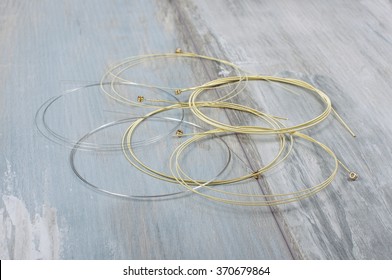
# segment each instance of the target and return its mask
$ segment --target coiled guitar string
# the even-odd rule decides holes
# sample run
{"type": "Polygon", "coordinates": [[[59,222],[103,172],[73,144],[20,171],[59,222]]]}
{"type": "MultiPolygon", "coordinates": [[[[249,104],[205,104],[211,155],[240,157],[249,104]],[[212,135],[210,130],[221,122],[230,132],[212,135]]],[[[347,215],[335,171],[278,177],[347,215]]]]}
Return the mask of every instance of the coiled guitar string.
{"type": "MultiPolygon", "coordinates": [[[[145,120],[160,113],[170,110],[182,108],[186,109],[188,105],[182,104],[177,104],[165,107],[149,113],[142,118],[135,121],[125,132],[123,138],[124,154],[127,160],[135,167],[139,170],[155,178],[165,181],[175,183],[179,180],[171,175],[160,172],[151,168],[142,162],[136,155],[133,150],[132,141],[132,137],[137,127],[145,120]]],[[[229,184],[239,182],[259,175],[264,170],[262,169],[239,177],[225,180],[217,180],[209,182],[208,185],[218,185],[229,184]]],[[[211,108],[240,110],[244,106],[236,104],[223,102],[217,103],[200,103],[197,105],[211,108]]],[[[280,148],[276,156],[271,162],[267,164],[265,168],[271,168],[279,163],[279,159],[281,158],[286,146],[286,138],[281,134],[277,134],[279,141],[280,148]]],[[[271,125],[275,129],[279,128],[279,124],[276,122],[274,117],[265,114],[260,117],[271,125]]],[[[207,131],[202,134],[214,134],[216,131],[207,131]]],[[[205,184],[206,182],[202,180],[195,180],[200,184],[205,184]]],[[[194,184],[194,181],[186,181],[190,184],[194,184]]],[[[292,142],[292,137],[290,136],[290,142],[292,142]]],[[[192,134],[184,134],[188,136],[192,134]]],[[[199,133],[194,134],[199,136],[199,133]]]]}
{"type": "MultiPolygon", "coordinates": [[[[199,88],[193,91],[189,98],[189,107],[196,117],[197,116],[202,121],[222,130],[241,133],[269,134],[284,133],[290,133],[312,127],[326,119],[332,111],[334,112],[339,122],[348,130],[351,135],[355,137],[354,133],[332,107],[331,101],[325,93],[311,85],[303,81],[294,79],[285,78],[270,76],[248,76],[246,81],[263,81],[276,82],[293,85],[298,87],[307,89],[316,94],[325,105],[324,111],[316,117],[310,120],[297,125],[273,130],[269,128],[257,126],[234,126],[220,122],[211,118],[202,113],[196,100],[198,96],[205,92],[205,88],[217,86],[222,84],[239,82],[243,77],[228,77],[215,80],[207,83],[206,87],[199,88]]],[[[257,115],[261,114],[258,110],[249,108],[248,110],[257,115]]]]}
{"type": "MultiPolygon", "coordinates": [[[[298,201],[313,195],[325,188],[331,183],[337,174],[340,161],[336,157],[332,150],[322,143],[309,136],[299,132],[290,133],[295,136],[319,145],[323,149],[334,159],[335,166],[330,175],[321,183],[309,188],[295,192],[280,194],[264,194],[260,195],[252,194],[242,194],[224,191],[221,190],[218,192],[234,196],[257,198],[263,198],[263,201],[250,201],[235,199],[228,199],[208,194],[202,192],[200,188],[197,189],[190,187],[199,182],[190,178],[180,167],[179,160],[180,155],[189,144],[199,140],[205,136],[201,135],[195,136],[178,146],[171,157],[171,163],[170,167],[174,178],[177,178],[177,181],[187,189],[208,199],[228,204],[247,206],[273,206],[298,201]],[[186,180],[181,177],[186,176],[186,180]],[[190,180],[193,184],[188,183],[190,180]],[[174,163],[175,168],[172,167],[174,163]]],[[[214,191],[218,191],[206,185],[199,183],[199,186],[214,191]]]]}
{"type": "MultiPolygon", "coordinates": [[[[90,181],[81,174],[78,170],[75,163],[75,159],[77,152],[81,150],[80,148],[84,146],[83,142],[87,140],[88,138],[102,130],[106,129],[109,127],[126,123],[132,122],[140,118],[136,117],[132,117],[115,121],[110,123],[105,124],[91,131],[86,134],[81,138],[75,144],[72,149],[69,156],[69,162],[72,170],[77,177],[88,186],[97,191],[113,196],[121,198],[134,199],[154,199],[171,197],[190,192],[186,189],[178,191],[165,194],[155,195],[132,195],[109,191],[107,187],[102,187],[95,184],[90,181]]],[[[214,139],[218,140],[223,144],[227,151],[227,158],[221,170],[211,179],[204,183],[208,183],[221,175],[227,168],[231,160],[232,156],[232,152],[228,145],[222,138],[218,136],[214,136],[214,139]]],[[[205,129],[198,125],[191,122],[185,121],[183,119],[179,119],[167,117],[149,117],[149,119],[158,120],[163,120],[173,122],[184,125],[189,125],[198,129],[203,130],[205,129]]],[[[141,148],[145,147],[151,143],[140,141],[132,144],[132,148],[141,148]]],[[[195,186],[195,188],[199,188],[199,186],[195,186]]]]}
{"type": "MultiPolygon", "coordinates": [[[[177,49],[175,53],[170,53],[146,55],[138,56],[129,58],[110,68],[103,76],[101,80],[101,87],[102,91],[112,98],[122,103],[135,106],[153,108],[163,107],[153,103],[159,102],[164,103],[173,104],[173,101],[169,100],[156,100],[146,99],[142,96],[137,96],[137,101],[129,99],[120,94],[115,87],[119,82],[124,85],[133,85],[142,86],[148,88],[157,88],[169,91],[171,91],[177,95],[181,94],[182,92],[191,91],[200,88],[207,88],[206,84],[188,87],[187,88],[173,87],[146,84],[128,80],[122,77],[121,74],[125,71],[133,67],[146,61],[164,58],[189,58],[213,61],[233,68],[239,78],[239,82],[246,82],[247,76],[243,70],[233,63],[220,59],[188,52],[182,52],[181,50],[177,49]],[[104,85],[109,83],[111,89],[107,90],[104,85]],[[145,104],[144,101],[148,101],[152,104],[145,104]],[[107,82],[108,79],[112,82],[107,82]]],[[[243,90],[244,86],[239,83],[236,87],[222,97],[218,98],[215,102],[223,101],[233,97],[238,94],[243,90]]],[[[219,86],[227,86],[227,84],[223,84],[219,86]]]]}
{"type": "MultiPolygon", "coordinates": [[[[73,140],[56,132],[48,123],[47,116],[50,108],[56,105],[56,103],[60,101],[64,98],[72,94],[83,94],[83,90],[94,87],[100,87],[102,83],[92,83],[94,84],[85,85],[81,87],[75,88],[67,91],[63,94],[50,98],[41,105],[37,111],[35,115],[35,124],[41,134],[46,138],[51,141],[65,146],[71,148],[72,148],[80,141],[73,140]]],[[[89,150],[95,150],[106,151],[117,150],[121,150],[124,148],[119,144],[100,144],[89,142],[83,141],[78,144],[78,149],[89,150]]],[[[145,145],[154,143],[168,136],[173,134],[181,123],[176,123],[175,127],[174,127],[167,132],[145,140],[135,141],[135,146],[141,145],[145,145]]],[[[157,89],[173,98],[178,104],[180,102],[177,97],[161,89],[157,89]]],[[[185,111],[181,110],[179,119],[184,120],[184,112],[185,111]]],[[[130,115],[131,111],[126,114],[130,115]]]]}

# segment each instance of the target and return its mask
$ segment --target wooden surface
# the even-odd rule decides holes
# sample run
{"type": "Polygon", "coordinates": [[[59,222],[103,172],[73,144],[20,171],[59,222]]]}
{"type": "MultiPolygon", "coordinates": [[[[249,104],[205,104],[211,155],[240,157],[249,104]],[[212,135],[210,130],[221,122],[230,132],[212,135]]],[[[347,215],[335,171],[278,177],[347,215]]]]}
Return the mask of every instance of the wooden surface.
{"type": "MultiPolygon", "coordinates": [[[[2,182],[0,186],[0,259],[13,259],[392,259],[392,182],[391,113],[392,99],[390,81],[392,74],[392,3],[388,1],[217,1],[0,1],[0,126],[0,167],[2,182]],[[68,164],[69,148],[49,142],[37,130],[34,123],[35,112],[44,101],[66,90],[98,81],[109,65],[126,57],[143,54],[171,52],[176,48],[230,60],[248,71],[265,74],[288,76],[307,80],[327,93],[338,111],[356,132],[357,138],[352,138],[332,116],[318,127],[306,132],[331,147],[348,166],[359,173],[360,179],[355,182],[348,182],[346,172],[340,171],[331,186],[314,197],[291,205],[268,208],[228,206],[216,203],[194,196],[158,201],[133,201],[117,199],[89,189],[75,177],[68,164]]],[[[298,143],[299,149],[287,163],[285,168],[262,179],[244,182],[241,186],[267,192],[271,190],[284,190],[289,186],[327,174],[328,165],[317,148],[298,143]]],[[[110,114],[102,114],[102,97],[96,88],[83,95],[86,100],[60,104],[50,123],[69,135],[78,136],[110,120],[110,114]],[[81,111],[86,118],[77,119],[81,111]]],[[[158,187],[164,184],[133,171],[122,171],[123,162],[106,164],[117,174],[109,176],[93,166],[96,159],[105,155],[86,155],[83,173],[101,184],[120,185],[131,181],[135,190],[140,186],[158,187]]],[[[275,151],[263,151],[252,139],[231,139],[232,149],[253,168],[275,151]]],[[[278,102],[248,89],[249,95],[241,95],[237,101],[285,115],[286,109],[278,105],[293,99],[291,95],[283,95],[278,102]]],[[[292,114],[305,119],[320,108],[299,102],[292,114]]],[[[225,155],[209,156],[206,151],[194,158],[221,166],[225,155]]],[[[161,71],[157,78],[145,71],[141,77],[171,83],[170,74],[161,71]]],[[[160,159],[162,147],[157,146],[148,160],[160,159]]],[[[196,176],[209,171],[200,164],[194,171],[196,176]]],[[[193,82],[196,76],[184,71],[183,80],[193,82]]],[[[228,112],[227,121],[234,122],[242,117],[228,112]]],[[[196,65],[193,71],[204,73],[203,68],[196,65]]]]}

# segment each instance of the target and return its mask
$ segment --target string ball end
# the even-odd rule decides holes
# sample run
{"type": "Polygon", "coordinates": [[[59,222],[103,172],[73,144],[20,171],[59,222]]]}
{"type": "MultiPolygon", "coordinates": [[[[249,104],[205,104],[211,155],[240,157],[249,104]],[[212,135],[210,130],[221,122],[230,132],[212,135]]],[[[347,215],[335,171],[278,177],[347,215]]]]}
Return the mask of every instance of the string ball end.
{"type": "Polygon", "coordinates": [[[142,102],[144,101],[144,96],[138,96],[137,99],[137,101],[141,103],[142,102]]]}
{"type": "Polygon", "coordinates": [[[358,175],[358,174],[354,172],[350,172],[348,176],[349,178],[349,180],[353,181],[357,180],[359,176],[358,175]]]}
{"type": "Polygon", "coordinates": [[[176,132],[176,136],[180,137],[179,138],[183,136],[183,134],[184,134],[182,130],[178,129],[176,132]]]}

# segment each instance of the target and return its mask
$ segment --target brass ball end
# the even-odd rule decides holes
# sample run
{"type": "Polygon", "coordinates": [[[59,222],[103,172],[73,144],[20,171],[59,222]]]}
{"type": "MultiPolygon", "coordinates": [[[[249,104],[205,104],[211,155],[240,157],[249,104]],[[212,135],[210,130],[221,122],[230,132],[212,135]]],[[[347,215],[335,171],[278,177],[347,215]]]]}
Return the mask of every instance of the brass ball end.
{"type": "Polygon", "coordinates": [[[176,135],[179,137],[182,137],[184,133],[183,132],[183,131],[179,129],[179,130],[176,131],[176,135]]]}
{"type": "Polygon", "coordinates": [[[181,48],[177,48],[175,51],[175,53],[182,53],[182,49],[181,48]]]}
{"type": "Polygon", "coordinates": [[[177,89],[176,91],[175,89],[175,94],[178,95],[180,95],[182,93],[181,89],[177,89]]]}
{"type": "Polygon", "coordinates": [[[144,101],[144,97],[142,96],[138,96],[137,99],[137,101],[141,103],[142,102],[144,101]]]}
{"type": "Polygon", "coordinates": [[[358,174],[354,172],[350,172],[348,176],[351,181],[354,181],[358,179],[358,174]]]}

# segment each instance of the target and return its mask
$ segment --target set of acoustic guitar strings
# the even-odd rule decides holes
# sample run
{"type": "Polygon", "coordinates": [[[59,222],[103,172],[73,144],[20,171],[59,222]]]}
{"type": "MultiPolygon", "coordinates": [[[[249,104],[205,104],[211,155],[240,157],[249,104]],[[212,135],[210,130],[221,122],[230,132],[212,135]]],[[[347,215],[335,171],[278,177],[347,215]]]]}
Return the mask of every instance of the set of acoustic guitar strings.
{"type": "MultiPolygon", "coordinates": [[[[179,47],[172,53],[145,55],[130,57],[108,68],[99,82],[84,87],[94,87],[108,102],[121,104],[124,108],[129,108],[130,116],[104,123],[83,133],[78,139],[73,139],[56,131],[48,115],[51,109],[68,96],[71,92],[50,98],[38,110],[35,119],[39,131],[47,138],[71,148],[69,159],[72,170],[84,184],[98,191],[117,197],[148,200],[165,199],[190,195],[198,195],[213,201],[235,205],[254,206],[270,206],[295,202],[313,195],[330,185],[338,174],[339,168],[343,168],[351,181],[357,180],[358,175],[346,166],[331,148],[309,135],[306,131],[317,126],[332,114],[354,138],[354,133],[333,107],[331,100],[327,94],[309,83],[302,80],[284,77],[253,74],[245,71],[232,62],[212,57],[182,51],[179,47]],[[146,185],[145,188],[164,188],[166,184],[179,186],[175,190],[162,193],[136,194],[110,190],[99,185],[86,177],[78,168],[75,159],[80,151],[117,152],[130,170],[158,180],[155,185],[146,185]],[[279,172],[279,166],[286,162],[296,147],[296,141],[303,141],[308,143],[322,154],[328,155],[332,164],[327,175],[320,174],[319,182],[304,186],[300,183],[286,192],[274,192],[274,185],[262,189],[260,181],[268,181],[269,173],[279,172]],[[323,109],[318,115],[300,123],[287,125],[288,117],[267,112],[255,106],[241,102],[252,90],[249,84],[264,83],[295,93],[296,90],[305,92],[306,98],[316,98],[323,109]],[[155,85],[154,71],[161,71],[153,68],[149,72],[151,82],[138,81],[134,78],[127,78],[127,71],[156,60],[163,60],[167,63],[180,60],[184,62],[195,61],[204,66],[201,68],[205,75],[212,78],[199,84],[177,87],[170,85],[155,85]],[[274,157],[255,169],[249,166],[250,157],[246,153],[263,143],[264,138],[266,143],[272,140],[279,146],[274,157]],[[137,150],[148,152],[150,146],[163,141],[170,141],[171,145],[161,144],[162,149],[171,149],[167,158],[162,159],[156,154],[165,170],[153,166],[143,160],[137,150]],[[112,143],[100,143],[92,141],[105,131],[119,125],[124,127],[121,136],[112,143]],[[170,127],[157,134],[143,139],[137,139],[137,130],[147,125],[149,121],[159,123],[158,127],[170,127]],[[216,158],[202,162],[222,166],[203,166],[199,163],[189,168],[189,154],[216,158]],[[228,137],[241,142],[243,157],[228,139],[228,137]],[[234,162],[242,162],[246,167],[241,173],[228,171],[235,169],[234,162]],[[234,123],[224,117],[228,115],[243,116],[234,123]],[[259,137],[257,142],[241,141],[242,137],[259,137]],[[205,152],[204,142],[216,143],[208,147],[215,152],[205,152]],[[144,113],[131,114],[133,108],[142,109],[144,113]],[[198,169],[213,170],[204,176],[198,169]],[[141,94],[141,92],[151,91],[155,96],[141,94]],[[215,64],[219,66],[208,68],[207,64],[215,64]],[[231,71],[221,71],[227,68],[231,71]]],[[[281,191],[287,186],[279,186],[281,191]]],[[[321,160],[314,163],[323,164],[321,160]]],[[[94,108],[84,108],[87,111],[94,108]]]]}

